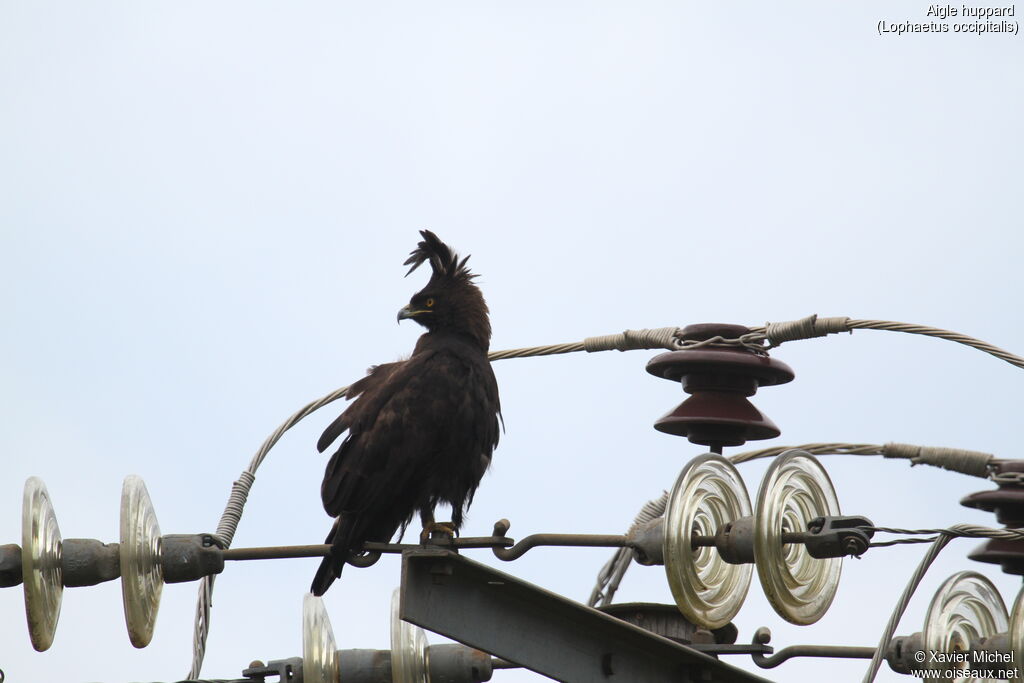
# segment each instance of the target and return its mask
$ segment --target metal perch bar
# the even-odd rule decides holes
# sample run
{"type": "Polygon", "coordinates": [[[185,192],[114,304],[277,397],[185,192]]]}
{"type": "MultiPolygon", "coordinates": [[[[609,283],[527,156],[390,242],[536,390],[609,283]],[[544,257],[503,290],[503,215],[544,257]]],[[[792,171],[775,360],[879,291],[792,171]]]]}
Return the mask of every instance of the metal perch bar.
{"type": "MultiPolygon", "coordinates": [[[[432,538],[425,544],[412,544],[368,542],[362,547],[365,553],[378,556],[383,553],[397,554],[410,549],[420,549],[426,547],[435,547],[447,549],[486,548],[499,548],[513,545],[514,541],[510,538],[487,536],[489,537],[471,537],[451,539],[445,538],[432,538]]],[[[310,545],[276,546],[224,549],[222,553],[225,561],[257,560],[322,557],[330,555],[332,546],[328,544],[314,544],[310,545]]],[[[350,559],[365,557],[362,555],[355,555],[350,559]]]]}
{"type": "MultiPolygon", "coordinates": [[[[503,519],[495,523],[493,536],[456,538],[432,537],[424,544],[366,542],[363,547],[364,554],[354,554],[349,557],[349,563],[359,566],[371,566],[383,553],[396,554],[409,550],[431,547],[453,550],[484,548],[491,548],[496,557],[504,561],[512,561],[521,557],[532,548],[548,546],[577,547],[633,547],[635,542],[626,535],[542,533],[528,535],[517,542],[505,536],[510,526],[510,521],[503,519]]],[[[257,547],[226,549],[222,551],[224,561],[255,560],[318,557],[329,556],[332,546],[328,544],[306,545],[257,547]]],[[[781,535],[783,544],[806,543],[813,535],[806,532],[786,532],[781,535]]],[[[694,547],[715,546],[715,536],[693,535],[692,542],[694,547]]]]}

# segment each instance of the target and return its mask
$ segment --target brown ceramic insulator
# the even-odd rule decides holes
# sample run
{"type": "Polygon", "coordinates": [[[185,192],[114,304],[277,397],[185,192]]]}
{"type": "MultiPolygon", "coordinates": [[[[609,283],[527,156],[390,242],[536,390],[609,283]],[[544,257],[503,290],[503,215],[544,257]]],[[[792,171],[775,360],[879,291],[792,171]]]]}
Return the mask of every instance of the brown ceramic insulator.
{"type": "Polygon", "coordinates": [[[982,562],[1001,565],[1002,571],[1009,574],[1024,575],[1024,545],[1021,541],[1008,539],[991,539],[969,554],[970,559],[982,562]]]}
{"type": "Polygon", "coordinates": [[[962,506],[995,513],[997,522],[1005,526],[1014,527],[1024,526],[1024,488],[1014,485],[1005,485],[996,489],[977,492],[964,497],[960,502],[962,506]]]}
{"type": "MultiPolygon", "coordinates": [[[[656,376],[680,382],[690,397],[655,423],[655,428],[663,432],[686,437],[693,443],[715,447],[743,445],[746,441],[772,438],[780,435],[780,430],[746,398],[756,394],[758,387],[785,383],[794,379],[794,373],[786,364],[741,346],[706,346],[661,354],[648,362],[647,371],[656,376]]],[[[682,329],[682,337],[691,340],[702,341],[718,336],[733,340],[750,332],[745,326],[724,324],[698,324],[682,329]]]]}
{"type": "MultiPolygon", "coordinates": [[[[961,505],[994,513],[998,523],[1010,528],[1024,528],[1024,488],[1015,484],[1002,484],[997,489],[978,492],[968,495],[961,500],[961,505]]],[[[986,563],[999,564],[1006,574],[1024,575],[1024,541],[1009,539],[991,539],[980,546],[969,555],[970,559],[986,563]]],[[[1002,472],[1022,471],[1019,461],[1000,461],[997,469],[1002,472]]]]}
{"type": "Polygon", "coordinates": [[[666,433],[686,437],[693,443],[711,446],[739,446],[749,440],[769,439],[779,436],[780,430],[772,421],[743,396],[735,393],[705,391],[695,394],[654,423],[657,430],[666,433]]]}

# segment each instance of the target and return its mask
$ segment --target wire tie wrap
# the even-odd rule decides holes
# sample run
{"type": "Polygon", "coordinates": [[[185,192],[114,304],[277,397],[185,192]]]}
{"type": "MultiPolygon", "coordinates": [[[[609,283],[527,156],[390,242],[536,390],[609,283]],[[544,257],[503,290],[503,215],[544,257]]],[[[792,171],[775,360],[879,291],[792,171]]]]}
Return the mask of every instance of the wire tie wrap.
{"type": "Polygon", "coordinates": [[[776,347],[787,341],[816,338],[842,332],[851,332],[848,317],[835,317],[819,318],[816,313],[801,319],[774,323],[769,321],[765,326],[765,335],[769,342],[771,347],[776,347]]]}
{"type": "Polygon", "coordinates": [[[899,443],[886,443],[883,448],[883,455],[887,458],[900,458],[909,459],[912,465],[926,464],[961,473],[986,479],[989,475],[989,465],[994,456],[988,453],[962,449],[922,446],[899,443]]]}
{"type": "Polygon", "coordinates": [[[626,351],[631,350],[663,348],[676,351],[679,347],[677,336],[680,328],[674,327],[664,327],[662,328],[632,330],[628,329],[618,334],[589,337],[584,340],[584,349],[588,352],[594,352],[610,350],[626,351]]]}

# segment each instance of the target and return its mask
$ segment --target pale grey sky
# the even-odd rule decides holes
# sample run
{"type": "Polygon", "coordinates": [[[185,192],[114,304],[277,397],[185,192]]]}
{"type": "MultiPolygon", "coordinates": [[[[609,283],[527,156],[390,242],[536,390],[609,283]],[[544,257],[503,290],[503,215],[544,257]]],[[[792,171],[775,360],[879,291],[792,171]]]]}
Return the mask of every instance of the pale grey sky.
{"type": "MultiPolygon", "coordinates": [[[[3,414],[0,543],[19,542],[22,485],[33,474],[48,485],[64,536],[116,540],[121,481],[129,473],[145,478],[164,533],[213,531],[233,480],[268,433],[300,406],[411,350],[420,329],[394,325],[395,313],[425,281],[400,265],[424,227],[471,258],[492,311],[495,349],[562,342],[634,328],[718,321],[755,325],[817,314],[931,323],[1024,353],[1020,315],[1022,39],[1004,35],[877,35],[878,21],[925,21],[927,2],[683,3],[679,2],[91,3],[10,1],[0,3],[0,403],[3,414]]],[[[704,450],[650,428],[682,399],[680,389],[643,371],[650,353],[637,351],[496,362],[507,429],[464,528],[477,536],[506,516],[516,538],[535,532],[622,533],[642,503],[670,486],[682,464],[704,450]]],[[[761,390],[754,400],[784,431],[775,444],[893,441],[970,448],[1015,458],[1021,372],[988,356],[936,340],[863,330],[848,336],[787,344],[773,353],[797,371],[793,384],[761,390]]],[[[46,654],[30,648],[19,589],[0,590],[0,664],[9,681],[176,681],[189,669],[196,584],[166,586],[152,645],[136,651],[127,640],[116,583],[67,590],[54,645],[46,654]]],[[[205,677],[235,677],[249,662],[300,655],[300,605],[317,562],[294,560],[229,566],[217,583],[205,677]]],[[[790,627],[771,611],[756,581],[736,622],[743,640],[767,624],[777,647],[802,643],[874,645],[923,549],[885,548],[846,563],[836,603],[817,626],[790,627]]],[[[981,480],[879,459],[825,458],[844,510],[890,526],[920,527],[995,520],[957,505],[961,496],[987,487],[981,480]]],[[[288,433],[260,470],[235,546],[320,542],[329,527],[317,495],[325,459],[315,452],[315,439],[341,408],[330,407],[288,433]]],[[[340,647],[386,648],[388,607],[400,564],[392,557],[367,570],[350,569],[325,599],[340,647]]],[[[511,565],[478,551],[472,557],[584,601],[609,550],[538,549],[511,565]]],[[[898,632],[920,631],[930,594],[954,571],[971,568],[993,578],[1011,605],[1021,581],[965,558],[976,542],[955,541],[926,576],[898,632]]],[[[866,664],[798,659],[766,674],[784,681],[860,680],[866,664]]],[[[622,600],[671,601],[662,568],[633,567],[618,594],[622,600]]],[[[749,490],[756,492],[765,463],[740,466],[749,490]]],[[[497,672],[495,682],[540,680],[525,672],[497,672]]],[[[878,681],[903,680],[883,667],[878,681]]]]}

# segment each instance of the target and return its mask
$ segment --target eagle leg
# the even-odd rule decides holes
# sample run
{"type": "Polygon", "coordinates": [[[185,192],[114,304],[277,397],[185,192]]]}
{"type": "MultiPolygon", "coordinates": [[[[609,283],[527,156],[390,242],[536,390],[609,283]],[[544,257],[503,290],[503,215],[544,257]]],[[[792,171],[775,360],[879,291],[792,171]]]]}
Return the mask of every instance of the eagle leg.
{"type": "Polygon", "coordinates": [[[442,535],[447,536],[450,541],[459,535],[458,531],[454,524],[450,522],[438,522],[430,521],[425,524],[420,536],[421,545],[427,546],[432,537],[438,537],[442,535]]]}

